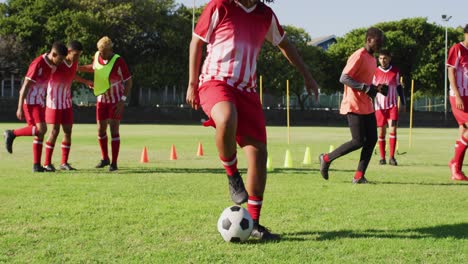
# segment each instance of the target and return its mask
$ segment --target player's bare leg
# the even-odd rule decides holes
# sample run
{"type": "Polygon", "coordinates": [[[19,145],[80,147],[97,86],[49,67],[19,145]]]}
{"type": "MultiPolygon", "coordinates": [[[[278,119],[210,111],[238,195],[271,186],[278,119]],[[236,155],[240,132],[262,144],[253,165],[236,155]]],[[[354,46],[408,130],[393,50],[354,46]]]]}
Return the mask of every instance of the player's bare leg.
{"type": "Polygon", "coordinates": [[[449,167],[451,171],[452,176],[451,177],[452,180],[467,181],[468,181],[468,177],[466,177],[462,170],[461,170],[464,159],[465,153],[467,148],[468,140],[468,131],[467,126],[468,128],[468,123],[465,123],[465,124],[459,127],[459,134],[460,136],[455,149],[455,154],[453,158],[449,163],[449,167]]]}
{"type": "Polygon", "coordinates": [[[396,149],[397,133],[397,121],[395,120],[389,120],[388,124],[389,128],[389,135],[390,149],[389,164],[395,166],[399,165],[398,164],[394,156],[395,154],[396,149]]]}
{"type": "Polygon", "coordinates": [[[110,162],[108,154],[108,143],[107,130],[108,120],[99,120],[97,121],[98,135],[98,139],[100,146],[102,157],[101,161],[96,165],[96,168],[103,168],[106,166],[110,165],[110,162]]]}
{"type": "Polygon", "coordinates": [[[227,101],[219,102],[214,105],[211,111],[211,118],[214,122],[216,126],[216,133],[215,140],[220,159],[224,166],[228,177],[229,185],[229,189],[232,201],[237,204],[241,204],[247,201],[248,197],[242,178],[237,168],[236,140],[237,122],[238,117],[236,108],[234,104],[227,101]]]}
{"type": "Polygon", "coordinates": [[[46,142],[45,156],[44,169],[49,172],[55,172],[56,170],[53,164],[52,163],[52,157],[56,141],[58,136],[60,132],[60,124],[51,124],[50,127],[50,132],[48,138],[46,142]]]}
{"type": "Polygon", "coordinates": [[[69,153],[70,153],[71,144],[71,140],[72,130],[73,124],[63,124],[62,127],[64,134],[63,140],[61,145],[62,149],[62,159],[60,167],[61,170],[76,170],[75,168],[71,167],[71,166],[68,162],[69,153]]]}
{"type": "Polygon", "coordinates": [[[247,176],[247,190],[249,195],[247,204],[247,208],[254,221],[254,226],[251,235],[256,238],[263,240],[276,240],[280,239],[280,236],[272,233],[266,228],[259,223],[260,214],[262,206],[267,177],[266,165],[267,161],[267,149],[266,144],[263,143],[250,138],[243,138],[242,147],[246,156],[248,165],[247,176]]]}
{"type": "Polygon", "coordinates": [[[112,158],[111,163],[109,169],[109,171],[114,171],[118,170],[118,168],[117,164],[120,147],[120,136],[119,131],[120,125],[120,121],[116,119],[111,119],[110,118],[109,123],[111,134],[111,142],[112,158]]]}
{"type": "Polygon", "coordinates": [[[378,141],[379,145],[380,157],[381,157],[379,163],[381,165],[385,165],[386,163],[386,158],[385,160],[386,152],[385,154],[386,142],[386,126],[380,126],[382,127],[378,127],[378,141]]]}

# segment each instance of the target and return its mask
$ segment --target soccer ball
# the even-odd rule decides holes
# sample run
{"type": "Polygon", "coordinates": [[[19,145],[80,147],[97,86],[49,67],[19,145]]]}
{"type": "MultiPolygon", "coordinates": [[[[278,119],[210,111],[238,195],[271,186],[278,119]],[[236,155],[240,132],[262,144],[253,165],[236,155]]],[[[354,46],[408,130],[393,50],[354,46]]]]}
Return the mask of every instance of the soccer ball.
{"type": "Polygon", "coordinates": [[[218,221],[218,230],[225,241],[230,242],[239,242],[244,241],[248,239],[251,233],[253,226],[253,221],[250,215],[247,210],[239,206],[235,205],[227,208],[223,211],[218,221]]]}

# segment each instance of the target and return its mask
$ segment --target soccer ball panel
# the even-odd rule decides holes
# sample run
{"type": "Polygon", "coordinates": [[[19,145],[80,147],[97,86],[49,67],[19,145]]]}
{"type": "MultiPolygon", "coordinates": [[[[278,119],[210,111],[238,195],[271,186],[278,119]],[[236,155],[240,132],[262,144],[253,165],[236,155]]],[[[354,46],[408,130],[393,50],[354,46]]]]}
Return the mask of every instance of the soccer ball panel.
{"type": "Polygon", "coordinates": [[[225,241],[230,242],[239,242],[247,240],[249,237],[253,227],[253,221],[250,215],[247,210],[239,206],[232,206],[225,209],[218,220],[218,230],[225,241]]]}

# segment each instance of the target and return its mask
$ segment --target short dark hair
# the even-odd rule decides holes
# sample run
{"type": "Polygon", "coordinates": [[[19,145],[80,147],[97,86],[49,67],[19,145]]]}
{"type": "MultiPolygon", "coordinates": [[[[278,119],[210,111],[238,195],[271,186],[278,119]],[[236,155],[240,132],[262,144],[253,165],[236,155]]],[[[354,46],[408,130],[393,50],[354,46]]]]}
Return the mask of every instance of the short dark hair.
{"type": "Polygon", "coordinates": [[[68,50],[66,46],[61,42],[59,41],[57,41],[52,44],[52,49],[55,49],[60,56],[66,56],[68,54],[68,50]]]}
{"type": "Polygon", "coordinates": [[[76,40],[71,40],[68,44],[68,48],[72,50],[79,51],[83,51],[83,47],[82,43],[76,40]]]}
{"type": "Polygon", "coordinates": [[[367,39],[367,38],[371,37],[372,38],[379,37],[383,37],[383,33],[382,30],[379,29],[374,27],[372,27],[368,29],[366,33],[366,41],[367,39]]]}
{"type": "Polygon", "coordinates": [[[392,55],[390,51],[385,49],[379,51],[379,55],[383,55],[385,56],[392,57],[392,55]]]}
{"type": "Polygon", "coordinates": [[[464,28],[464,33],[468,33],[468,24],[466,24],[464,28]]]}

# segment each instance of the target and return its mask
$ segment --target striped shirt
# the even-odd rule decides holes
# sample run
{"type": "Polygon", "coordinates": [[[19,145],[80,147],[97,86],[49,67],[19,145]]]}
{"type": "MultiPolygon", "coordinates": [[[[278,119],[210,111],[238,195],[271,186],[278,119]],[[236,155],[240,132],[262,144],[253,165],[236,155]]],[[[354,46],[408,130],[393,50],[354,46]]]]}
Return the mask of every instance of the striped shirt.
{"type": "MultiPolygon", "coordinates": [[[[127,65],[122,57],[116,59],[111,72],[109,76],[110,87],[105,93],[98,96],[97,101],[101,103],[110,103],[114,104],[119,102],[124,94],[125,87],[124,83],[132,77],[128,69],[127,65]]],[[[99,55],[98,62],[103,65],[108,64],[108,61],[104,61],[99,55]]]]}
{"type": "Polygon", "coordinates": [[[373,84],[375,85],[384,84],[388,85],[388,92],[386,96],[378,92],[374,100],[374,104],[375,110],[384,110],[392,108],[397,106],[398,95],[397,88],[400,84],[400,71],[395,67],[391,66],[387,69],[383,69],[382,67],[378,67],[375,72],[373,79],[373,84]]]}
{"type": "Polygon", "coordinates": [[[201,70],[200,81],[200,86],[205,82],[212,80],[224,81],[231,86],[242,90],[255,91],[256,85],[256,76],[257,58],[265,39],[277,46],[282,40],[285,34],[274,13],[269,7],[260,2],[248,9],[236,0],[212,0],[205,7],[194,31],[194,35],[207,43],[207,55],[201,70]]]}
{"type": "Polygon", "coordinates": [[[65,59],[57,68],[57,70],[52,74],[48,84],[47,93],[47,100],[46,104],[47,108],[54,109],[67,109],[72,107],[71,86],[75,76],[78,65],[78,62],[68,64],[65,59]]]}
{"type": "MultiPolygon", "coordinates": [[[[456,83],[458,87],[459,92],[461,96],[468,96],[468,47],[464,46],[462,42],[461,42],[452,46],[449,52],[447,62],[447,66],[454,68],[456,71],[455,78],[456,76],[456,83]]],[[[455,88],[451,86],[450,92],[450,96],[456,96],[452,90],[455,88]]]]}
{"type": "Polygon", "coordinates": [[[38,105],[45,106],[45,100],[46,92],[49,80],[52,73],[56,70],[56,66],[47,61],[46,57],[47,53],[37,57],[30,65],[26,74],[25,79],[29,80],[34,83],[29,89],[24,101],[24,104],[33,105],[38,105]]]}

